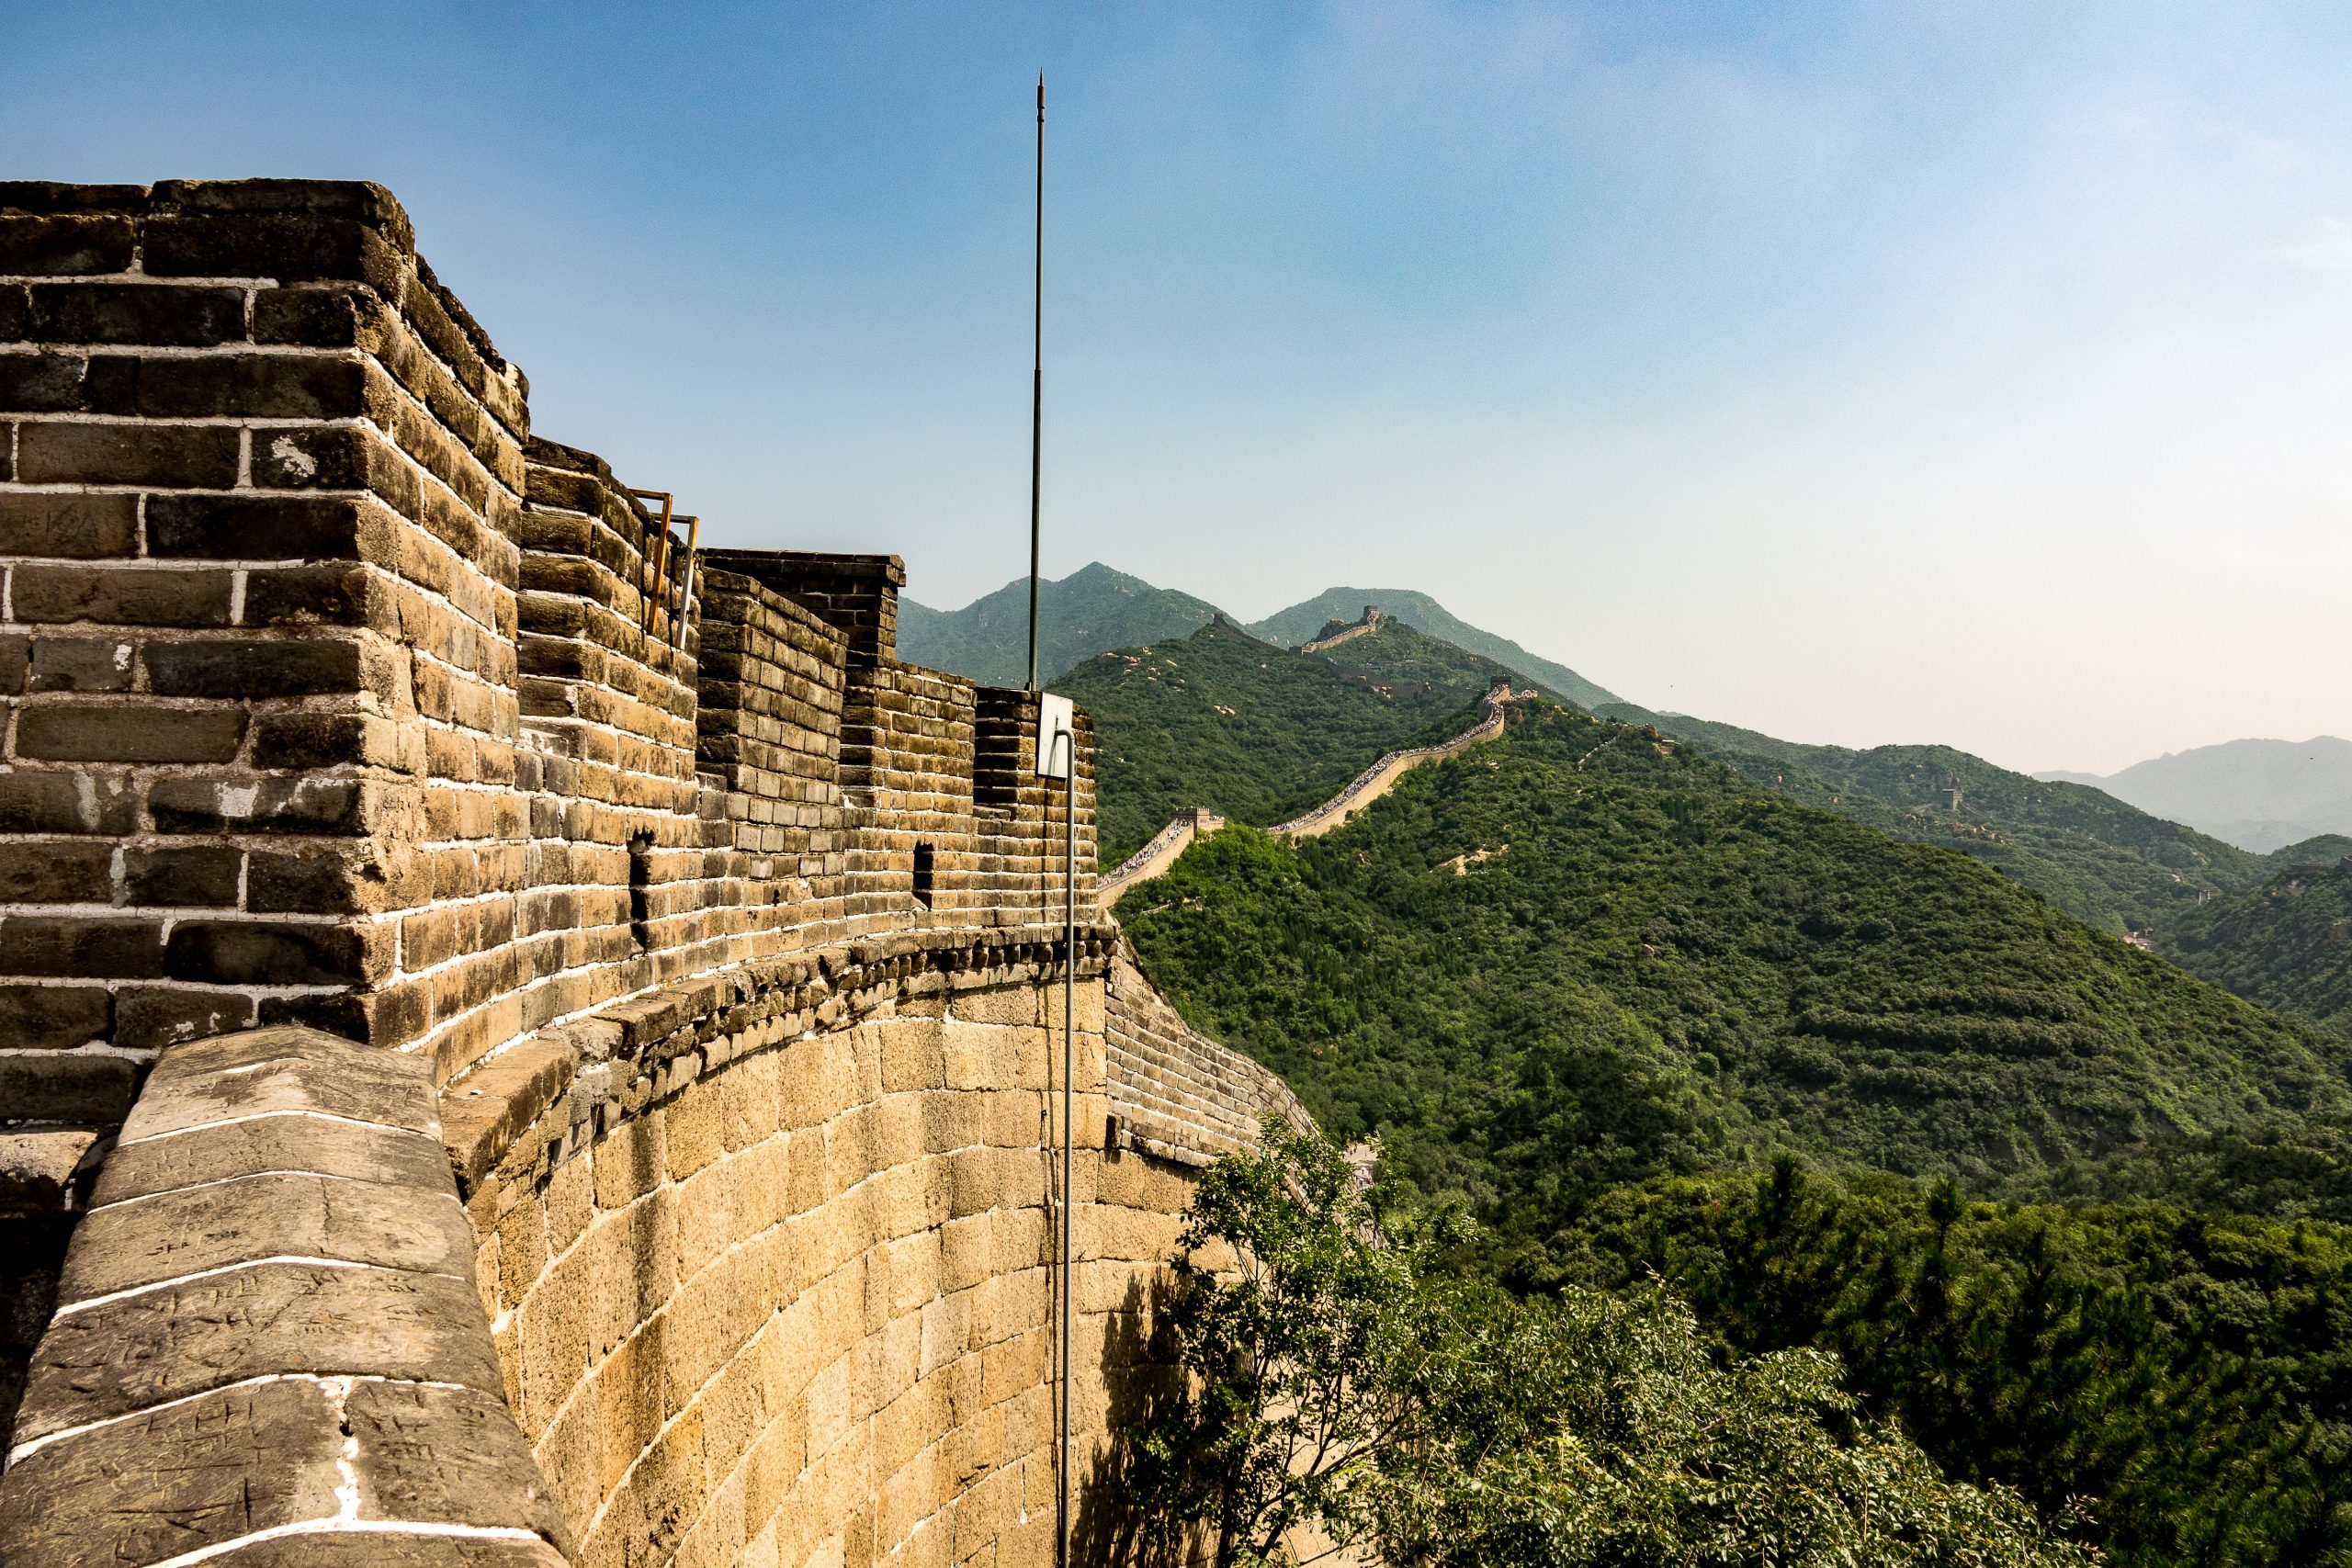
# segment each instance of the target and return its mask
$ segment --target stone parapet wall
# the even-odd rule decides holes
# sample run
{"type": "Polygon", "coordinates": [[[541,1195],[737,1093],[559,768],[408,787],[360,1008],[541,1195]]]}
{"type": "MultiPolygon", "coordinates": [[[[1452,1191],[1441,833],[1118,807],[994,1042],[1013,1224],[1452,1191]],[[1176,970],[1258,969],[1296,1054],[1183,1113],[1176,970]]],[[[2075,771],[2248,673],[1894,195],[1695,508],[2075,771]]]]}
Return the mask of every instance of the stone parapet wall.
{"type": "Polygon", "coordinates": [[[600,459],[531,434],[525,382],[420,259],[400,206],[375,186],[248,181],[137,187],[0,185],[0,1257],[16,1345],[0,1342],[0,1417],[19,1419],[0,1495],[0,1559],[46,1562],[765,1564],[1050,1561],[1049,1235],[1065,1201],[1076,1231],[1078,1461],[1083,1529],[1114,1531],[1117,1503],[1098,1486],[1114,1433],[1149,1395],[1148,1306],[1179,1232],[1193,1165],[1248,1141],[1263,1114],[1302,1114],[1261,1069],[1185,1030],[1095,919],[1092,725],[1080,712],[1070,783],[1036,774],[1038,701],[896,660],[897,558],[711,551],[699,563],[600,459]],[[1058,1081],[1064,909],[1079,929],[1077,1083],[1058,1081]],[[1048,1110],[1066,1088],[1078,1103],[1075,1190],[1059,1194],[1048,1110]]]}
{"type": "Polygon", "coordinates": [[[165,1051],[107,1159],[65,1263],[55,1312],[35,1358],[0,1488],[0,1557],[55,1568],[160,1562],[200,1554],[232,1568],[352,1548],[355,1561],[559,1568],[567,1530],[553,1493],[508,1412],[500,1362],[475,1287],[475,1239],[449,1176],[427,1063],[295,1026],[217,1037],[165,1051]]]}
{"type": "Polygon", "coordinates": [[[1315,1122],[1279,1075],[1193,1029],[1148,980],[1131,945],[1121,936],[1106,972],[1106,1095],[1114,1125],[1109,1134],[1114,1146],[1134,1149],[1178,1165],[1197,1168],[1255,1144],[1268,1117],[1278,1117],[1303,1130],[1313,1130],[1315,1122]]]}
{"type": "MultiPolygon", "coordinates": [[[[397,201],[372,185],[265,181],[124,186],[0,185],[0,1120],[109,1129],[161,1044],[260,1024],[296,1022],[431,1055],[443,1080],[540,1028],[685,976],[829,941],[1046,905],[1050,857],[1035,780],[978,810],[967,757],[989,721],[1023,716],[960,682],[895,662],[896,558],[729,551],[721,625],[739,644],[708,679],[699,667],[704,607],[683,547],[598,458],[530,433],[525,380],[430,273],[397,201]],[[934,897],[914,897],[915,845],[928,850],[934,897]]],[[[1091,759],[1082,759],[1079,807],[1091,853],[1091,759]]]]}

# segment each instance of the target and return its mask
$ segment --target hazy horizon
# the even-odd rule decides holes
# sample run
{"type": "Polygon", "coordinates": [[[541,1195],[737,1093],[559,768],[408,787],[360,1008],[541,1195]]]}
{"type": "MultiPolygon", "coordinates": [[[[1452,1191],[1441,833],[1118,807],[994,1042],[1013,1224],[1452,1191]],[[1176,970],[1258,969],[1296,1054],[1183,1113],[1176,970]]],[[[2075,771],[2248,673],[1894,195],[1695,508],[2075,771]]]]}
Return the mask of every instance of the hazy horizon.
{"type": "Polygon", "coordinates": [[[1056,577],[1095,558],[1255,619],[1336,582],[1404,583],[1634,700],[1811,741],[1951,743],[2017,769],[2095,772],[2237,738],[2352,733],[2343,586],[2352,581],[2352,17],[2305,5],[1879,6],[1763,8],[1726,5],[704,7],[663,10],[26,6],[14,14],[0,103],[8,177],[125,181],[270,175],[379,179],[410,208],[423,253],[532,380],[537,429],[605,456],[630,482],[676,490],[720,545],[894,550],[921,602],[953,609],[1026,570],[1031,93],[1050,75],[1046,559],[1056,577]]]}
{"type": "MultiPolygon", "coordinates": [[[[2014,771],[2032,774],[2077,774],[2086,779],[2106,779],[2140,762],[2166,760],[2184,752],[2209,749],[2239,740],[2271,741],[2292,745],[2327,739],[2346,739],[2322,731],[2303,736],[2236,735],[2138,757],[2102,771],[2055,764],[2001,763],[2014,771]]],[[[1151,587],[1188,593],[1209,602],[1247,626],[1261,622],[1291,606],[1307,602],[1343,583],[1330,582],[1279,599],[1259,610],[1246,611],[1217,601],[1180,582],[1150,581],[1151,587]]],[[[950,613],[966,609],[980,599],[1025,581],[1025,572],[952,604],[934,604],[910,591],[903,595],[929,609],[950,613]]],[[[1744,720],[1720,714],[1695,713],[1645,702],[1637,694],[1619,692],[1621,698],[1672,716],[1692,717],[1742,725],[1744,720]]],[[[1885,744],[1951,744],[1932,736],[1896,736],[1889,739],[1859,743],[1864,746],[1885,744]]],[[[1544,654],[1508,627],[1481,625],[1478,628],[1519,642],[1532,653],[1544,654]]],[[[1775,738],[1804,744],[1824,743],[1822,737],[1788,733],[1775,738]]],[[[1395,592],[1397,585],[1364,586],[1365,592],[1395,592]]],[[[1047,572],[1047,581],[1057,582],[1086,569],[1082,565],[1057,578],[1047,572]]],[[[1116,562],[1096,562],[1115,571],[1125,571],[1116,562]]]]}

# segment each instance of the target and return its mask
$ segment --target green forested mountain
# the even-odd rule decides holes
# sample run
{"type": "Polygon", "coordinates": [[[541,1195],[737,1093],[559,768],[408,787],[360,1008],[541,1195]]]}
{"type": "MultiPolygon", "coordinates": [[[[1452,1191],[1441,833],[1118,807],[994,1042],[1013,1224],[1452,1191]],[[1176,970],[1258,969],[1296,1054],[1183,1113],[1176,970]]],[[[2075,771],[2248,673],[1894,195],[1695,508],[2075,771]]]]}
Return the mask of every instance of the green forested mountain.
{"type": "Polygon", "coordinates": [[[2012,875],[2080,919],[2111,932],[2145,929],[2160,931],[2209,891],[2235,891],[2257,882],[2266,870],[2261,858],[2174,821],[2159,818],[2091,787],[2018,774],[1949,747],[1890,746],[1865,750],[1788,742],[1735,727],[1615,705],[1599,710],[1629,722],[1654,724],[1761,784],[1812,805],[1837,810],[1895,837],[1953,847],[2012,875]]]}
{"type": "Polygon", "coordinates": [[[1184,638],[1106,653],[1080,663],[1054,683],[1085,707],[1097,726],[1101,864],[1111,866],[1152,837],[1182,806],[1205,806],[1236,821],[1270,827],[1320,803],[1386,750],[1448,738],[1472,723],[1476,700],[1505,671],[1487,660],[1394,622],[1321,654],[1302,654],[1263,642],[1226,622],[1215,621],[1184,638]]]}
{"type": "Polygon", "coordinates": [[[1514,1201],[1783,1145],[1835,1165],[1984,1179],[2185,1132],[2256,1128],[2348,1103],[2340,1047],[2095,931],[1965,856],[1901,841],[1778,795],[1648,731],[1550,708],[1467,757],[1418,771],[1354,824],[1296,847],[1238,831],[1205,841],[1120,913],[1162,984],[1213,1032],[1257,1050],[1346,1136],[1380,1133],[1419,1181],[1514,1201]]]}
{"type": "Polygon", "coordinates": [[[1315,637],[1329,621],[1356,622],[1367,605],[1375,605],[1419,631],[1504,665],[1569,702],[1587,707],[1617,701],[1613,694],[1565,666],[1532,654],[1515,642],[1473,626],[1454,616],[1426,593],[1402,589],[1369,590],[1338,586],[1251,625],[1249,630],[1270,641],[1293,648],[1315,637]]]}
{"type": "Polygon", "coordinates": [[[1415,772],[1355,822],[1302,844],[1228,829],[1124,901],[1119,915],[1156,977],[1196,1023],[1280,1069],[1335,1134],[1379,1139],[1384,1169],[1425,1194],[1466,1198],[1492,1227],[1471,1266],[1527,1290],[1665,1276],[1736,1349],[1809,1345],[1839,1352],[1872,1410],[1896,1416],[1950,1471],[2018,1485],[2049,1507],[2085,1495],[2094,1538],[2123,1563],[2352,1562],[2352,1234],[2328,1218],[2352,1213],[2352,1051],[2089,928],[1976,859],[1806,806],[1646,728],[1544,708],[1494,744],[1415,772]],[[2283,1219],[2211,1213],[2276,1205],[2283,1219]]]}
{"type": "MultiPolygon", "coordinates": [[[[1184,636],[1218,615],[1216,607],[1193,596],[1155,586],[1096,562],[1059,581],[1042,581],[1039,590],[1039,678],[1045,682],[1104,649],[1139,645],[1184,636]]],[[[1020,686],[1027,680],[1028,581],[1023,577],[957,611],[938,611],[902,597],[899,600],[898,645],[899,657],[909,662],[958,673],[989,684],[1020,686]]]]}
{"type": "MultiPolygon", "coordinates": [[[[2284,869],[2260,886],[2180,909],[2160,931],[2157,949],[2187,969],[2290,1017],[2293,1016],[2352,1039],[2352,867],[2339,859],[2314,872],[2284,869]]],[[[2332,839],[2294,846],[2298,854],[2311,854],[2314,842],[2332,846],[2344,840],[2332,839]]]]}
{"type": "Polygon", "coordinates": [[[2303,840],[2271,852],[2264,857],[2265,868],[2271,871],[2285,870],[2300,864],[2335,863],[2352,855],[2352,836],[2328,833],[2303,840]]]}

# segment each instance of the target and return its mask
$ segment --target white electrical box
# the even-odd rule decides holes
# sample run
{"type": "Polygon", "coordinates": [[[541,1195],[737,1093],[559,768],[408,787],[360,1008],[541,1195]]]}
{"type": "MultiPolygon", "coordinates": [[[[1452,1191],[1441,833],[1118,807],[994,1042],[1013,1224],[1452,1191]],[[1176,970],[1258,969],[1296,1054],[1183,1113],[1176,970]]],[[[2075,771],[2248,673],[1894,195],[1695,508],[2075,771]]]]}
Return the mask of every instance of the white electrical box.
{"type": "Polygon", "coordinates": [[[1035,754],[1035,769],[1037,775],[1068,779],[1070,775],[1075,745],[1073,699],[1046,692],[1040,694],[1035,754]]]}

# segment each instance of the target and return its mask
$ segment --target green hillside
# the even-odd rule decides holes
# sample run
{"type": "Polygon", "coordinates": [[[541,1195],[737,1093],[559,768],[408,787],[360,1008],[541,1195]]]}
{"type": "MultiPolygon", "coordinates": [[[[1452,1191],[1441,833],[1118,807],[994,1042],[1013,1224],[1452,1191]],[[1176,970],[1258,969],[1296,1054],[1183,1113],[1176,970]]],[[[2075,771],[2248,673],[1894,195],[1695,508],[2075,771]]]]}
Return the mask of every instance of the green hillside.
{"type": "Polygon", "coordinates": [[[1102,654],[1080,663],[1054,683],[1087,709],[1096,725],[1102,865],[1114,865],[1156,833],[1179,807],[1204,805],[1236,821],[1270,827],[1320,803],[1385,750],[1449,738],[1474,721],[1476,701],[1505,670],[1476,656],[1394,623],[1318,655],[1304,655],[1261,641],[1228,623],[1214,621],[1184,638],[1102,654]]]}
{"type": "MultiPolygon", "coordinates": [[[[1216,607],[1193,596],[1155,586],[1096,562],[1059,581],[1043,581],[1039,590],[1039,675],[1042,682],[1105,649],[1134,646],[1184,637],[1217,615],[1216,607]]],[[[1028,582],[1023,577],[957,611],[939,611],[901,597],[899,603],[898,646],[901,660],[996,685],[1020,686],[1027,681],[1028,582]]]]}
{"type": "MultiPolygon", "coordinates": [[[[2314,874],[2283,870],[2260,886],[2178,910],[2160,931],[2156,948],[2184,968],[2278,1011],[2352,1039],[2352,871],[2338,860],[2314,874]]],[[[2309,842],[2294,847],[2298,857],[2317,860],[2309,842]]],[[[2335,838],[2322,842],[2328,848],[2345,841],[2335,838]]]]}
{"type": "Polygon", "coordinates": [[[1376,1134],[1419,1184],[1521,1203],[1780,1145],[1833,1165],[1989,1179],[2104,1149],[2197,1131],[2253,1128],[2346,1102],[2337,1047],[2077,921],[1964,855],[1893,840],[1840,817],[1792,803],[1645,731],[1551,709],[1468,757],[1419,771],[1347,829],[1295,847],[1238,831],[1205,841],[1120,913],[1162,985],[1204,1029],[1261,1055],[1345,1137],[1376,1134]]]}
{"type": "Polygon", "coordinates": [[[2053,1514],[2086,1500],[2085,1536],[2128,1565],[2352,1563],[2352,1230],[2328,1220],[2352,1212],[2352,1051],[2089,928],[1969,854],[1898,840],[1757,783],[1650,729],[1542,707],[1497,742],[1417,772],[1346,828],[1296,845],[1237,828],[1195,844],[1170,873],[1123,900],[1119,916],[1155,976],[1193,1022],[1277,1067],[1337,1136],[1378,1140],[1384,1172],[1425,1195],[1461,1194],[1492,1227],[1464,1265],[1529,1291],[1667,1279],[1735,1351],[1810,1347],[1838,1352],[1870,1413],[1895,1416],[1951,1473],[2015,1485],[2053,1514]]]}
{"type": "Polygon", "coordinates": [[[2162,928],[2179,911],[2194,908],[2205,890],[2232,891],[2252,886],[2265,872],[2262,858],[2080,784],[2038,780],[1945,746],[1887,746],[1866,750],[1789,742],[1735,727],[1614,705],[1600,711],[1632,723],[1652,723],[1761,784],[1812,805],[1840,812],[1895,837],[1957,849],[2009,874],[2077,917],[2109,932],[2162,928]],[[1950,806],[1946,785],[1962,790],[1957,809],[1950,806]]]}
{"type": "Polygon", "coordinates": [[[2265,869],[2281,870],[2301,863],[2323,863],[2337,862],[2352,854],[2352,838],[2342,834],[2327,833],[2303,840],[2275,851],[2264,857],[2265,869]]]}
{"type": "Polygon", "coordinates": [[[1289,648],[1312,640],[1329,621],[1356,622],[1367,605],[1375,605],[1419,630],[1503,665],[1572,703],[1588,707],[1616,701],[1613,694],[1565,666],[1532,654],[1514,641],[1488,633],[1458,619],[1423,592],[1397,589],[1370,590],[1336,586],[1252,625],[1249,629],[1261,637],[1289,648]]]}

